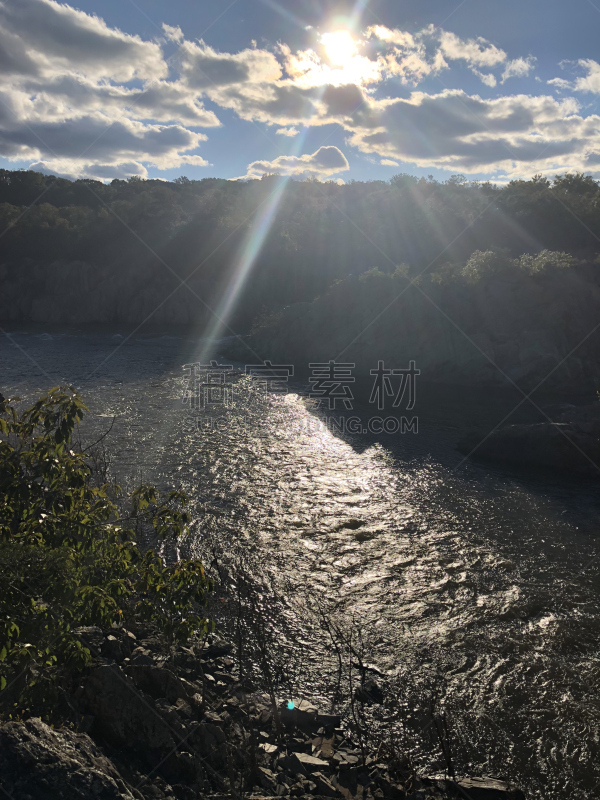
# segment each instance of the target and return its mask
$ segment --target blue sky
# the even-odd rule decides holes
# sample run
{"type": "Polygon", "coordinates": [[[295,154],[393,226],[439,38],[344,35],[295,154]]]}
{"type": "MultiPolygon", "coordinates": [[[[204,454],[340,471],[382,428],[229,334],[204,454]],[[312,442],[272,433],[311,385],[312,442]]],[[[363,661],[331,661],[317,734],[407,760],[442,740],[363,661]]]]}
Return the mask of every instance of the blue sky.
{"type": "Polygon", "coordinates": [[[71,5],[45,0],[5,0],[0,5],[0,65],[4,78],[0,92],[0,160],[4,168],[31,168],[72,177],[114,178],[127,176],[252,178],[270,172],[336,181],[386,179],[401,171],[444,179],[455,173],[498,182],[534,175],[580,170],[600,177],[600,6],[588,0],[508,0],[420,1],[212,0],[80,0],[71,5]]]}

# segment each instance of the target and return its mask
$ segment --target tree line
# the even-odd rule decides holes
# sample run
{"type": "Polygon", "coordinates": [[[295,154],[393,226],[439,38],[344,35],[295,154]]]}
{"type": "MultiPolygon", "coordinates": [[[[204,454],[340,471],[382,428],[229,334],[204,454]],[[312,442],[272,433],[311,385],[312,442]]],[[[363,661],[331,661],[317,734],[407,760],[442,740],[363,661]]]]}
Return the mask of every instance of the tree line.
{"type": "Polygon", "coordinates": [[[36,172],[0,170],[0,231],[4,231],[0,264],[9,276],[21,275],[25,292],[31,270],[57,263],[87,262],[99,276],[128,274],[133,282],[144,282],[168,268],[173,285],[193,274],[192,287],[211,305],[224,292],[242,256],[264,232],[264,215],[280,181],[286,182],[233,322],[247,330],[257,317],[296,302],[313,300],[338,281],[376,269],[391,276],[402,263],[410,274],[443,273],[453,265],[465,265],[476,252],[501,252],[507,262],[528,253],[532,258],[544,251],[568,253],[576,264],[591,264],[600,250],[600,184],[588,175],[569,174],[512,181],[504,186],[470,181],[458,174],[443,182],[400,173],[388,181],[338,183],[288,180],[274,175],[251,181],[231,181],[214,178],[192,180],[182,177],[171,182],[133,178],[105,183],[86,179],[73,181],[36,172]]]}

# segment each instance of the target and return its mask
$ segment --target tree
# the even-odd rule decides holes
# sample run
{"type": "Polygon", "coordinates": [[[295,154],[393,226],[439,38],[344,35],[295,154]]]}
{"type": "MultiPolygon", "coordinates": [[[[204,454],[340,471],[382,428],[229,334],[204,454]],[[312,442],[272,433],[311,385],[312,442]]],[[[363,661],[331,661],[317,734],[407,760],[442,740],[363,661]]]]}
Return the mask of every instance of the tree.
{"type": "Polygon", "coordinates": [[[201,610],[212,587],[199,560],[181,560],[169,565],[153,550],[142,551],[135,542],[142,527],[153,531],[157,542],[183,535],[189,518],[184,508],[188,500],[182,492],[172,491],[163,496],[152,486],[142,485],[126,498],[116,484],[94,485],[90,456],[72,449],[72,433],[87,409],[74,390],[57,387],[19,415],[14,404],[18,398],[0,401],[0,685],[0,711],[46,709],[54,690],[91,662],[91,653],[81,642],[76,628],[87,625],[111,626],[151,620],[170,640],[185,640],[195,631],[211,627],[201,610]]]}

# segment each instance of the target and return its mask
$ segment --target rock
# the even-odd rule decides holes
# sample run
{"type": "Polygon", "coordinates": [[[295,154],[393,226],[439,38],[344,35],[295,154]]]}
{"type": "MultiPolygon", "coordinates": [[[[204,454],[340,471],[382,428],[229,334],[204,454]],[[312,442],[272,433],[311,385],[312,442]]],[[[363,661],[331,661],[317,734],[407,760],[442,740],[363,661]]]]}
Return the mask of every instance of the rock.
{"type": "Polygon", "coordinates": [[[127,674],[139,689],[155,698],[163,697],[174,703],[181,698],[189,702],[197,691],[196,687],[184,679],[178,677],[169,669],[151,664],[132,663],[125,668],[127,674]]]}
{"type": "Polygon", "coordinates": [[[214,759],[219,754],[219,746],[225,742],[226,738],[222,729],[218,726],[210,723],[203,722],[196,725],[193,733],[192,740],[200,755],[205,758],[214,759]]]}
{"type": "Polygon", "coordinates": [[[96,717],[92,731],[96,731],[114,743],[128,745],[145,749],[171,750],[174,746],[173,737],[168,725],[161,717],[151,698],[140,695],[132,681],[115,665],[104,665],[92,670],[85,684],[83,700],[89,713],[96,717]]]}
{"type": "Polygon", "coordinates": [[[317,716],[317,724],[325,729],[330,732],[339,727],[341,721],[339,715],[325,714],[319,713],[317,716]]]}
{"type": "Polygon", "coordinates": [[[139,793],[127,787],[115,767],[86,734],[76,734],[66,729],[55,731],[35,717],[24,722],[10,722],[0,728],[0,789],[0,793],[14,800],[48,800],[55,797],[64,800],[131,800],[142,798],[139,793]]]}
{"type": "Polygon", "coordinates": [[[100,654],[105,641],[105,637],[100,627],[94,626],[79,627],[75,632],[79,635],[82,642],[90,651],[93,657],[98,657],[100,654]]]}
{"type": "Polygon", "coordinates": [[[229,656],[233,651],[233,646],[226,641],[213,636],[211,642],[206,642],[202,650],[198,651],[198,653],[202,659],[209,660],[217,658],[221,656],[229,656]]]}
{"type": "Polygon", "coordinates": [[[170,755],[164,763],[163,767],[169,779],[174,782],[184,781],[186,783],[191,783],[196,780],[197,774],[196,761],[194,757],[191,753],[183,751],[176,751],[170,755]]]}
{"type": "Polygon", "coordinates": [[[329,766],[328,762],[305,753],[297,752],[289,755],[279,760],[281,764],[287,770],[295,773],[308,774],[315,772],[329,773],[329,766]]]}
{"type": "Polygon", "coordinates": [[[405,800],[405,792],[396,785],[388,780],[383,778],[376,781],[382,796],[386,800],[405,800]]]}
{"type": "Polygon", "coordinates": [[[318,709],[305,700],[292,699],[295,708],[288,708],[287,702],[282,703],[279,709],[280,718],[282,723],[287,727],[297,727],[309,731],[318,728],[318,709]]]}
{"type": "Polygon", "coordinates": [[[109,635],[104,642],[101,649],[101,653],[103,657],[119,663],[124,659],[126,655],[129,655],[122,643],[114,635],[109,635]]]}
{"type": "Polygon", "coordinates": [[[220,681],[226,684],[231,683],[235,683],[236,680],[231,674],[224,672],[215,671],[213,674],[214,678],[218,681],[220,681]]]}
{"type": "Polygon", "coordinates": [[[315,789],[318,794],[328,797],[335,797],[339,794],[336,789],[326,776],[320,772],[314,772],[311,776],[312,780],[316,783],[315,789]]]}
{"type": "Polygon", "coordinates": [[[312,741],[313,753],[316,757],[320,757],[326,760],[333,758],[334,754],[334,737],[329,738],[322,736],[316,738],[312,741]]]}
{"type": "Polygon", "coordinates": [[[269,769],[259,766],[257,771],[259,780],[262,787],[273,794],[276,794],[277,784],[277,775],[269,769]]]}
{"type": "Polygon", "coordinates": [[[160,698],[155,701],[155,706],[160,715],[168,724],[172,731],[174,731],[179,737],[183,739],[186,732],[186,728],[179,715],[177,707],[171,704],[164,698],[160,698]]]}
{"type": "Polygon", "coordinates": [[[180,698],[175,702],[175,707],[180,715],[187,719],[191,719],[194,713],[191,705],[184,698],[180,698]]]}
{"type": "Polygon", "coordinates": [[[482,777],[484,778],[464,778],[453,781],[442,778],[423,778],[418,782],[417,791],[409,795],[407,800],[419,800],[429,798],[454,796],[467,797],[471,800],[525,800],[525,795],[511,784],[492,778],[482,777]]]}
{"type": "Polygon", "coordinates": [[[201,715],[204,711],[205,706],[203,697],[200,693],[196,692],[191,697],[189,702],[193,710],[196,714],[201,715]]]}

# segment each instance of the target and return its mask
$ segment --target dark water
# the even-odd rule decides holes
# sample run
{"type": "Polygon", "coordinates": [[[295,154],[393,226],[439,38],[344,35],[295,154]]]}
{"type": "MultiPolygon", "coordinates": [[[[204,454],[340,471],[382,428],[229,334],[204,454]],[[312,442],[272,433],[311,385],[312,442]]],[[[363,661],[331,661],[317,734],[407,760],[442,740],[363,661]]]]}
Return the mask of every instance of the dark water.
{"type": "MultiPolygon", "coordinates": [[[[450,399],[430,391],[417,401],[419,433],[390,436],[342,435],[329,431],[300,389],[292,385],[288,395],[262,395],[248,378],[241,377],[234,386],[233,407],[223,411],[223,429],[197,425],[182,402],[182,364],[199,360],[200,343],[171,337],[142,337],[125,342],[110,335],[46,335],[19,332],[0,342],[1,392],[29,399],[59,383],[71,383],[83,394],[91,410],[87,433],[104,430],[116,414],[110,442],[121,481],[145,480],[186,487],[196,503],[190,548],[201,555],[205,541],[221,535],[224,549],[232,542],[257,554],[293,595],[324,597],[339,615],[358,618],[373,662],[391,679],[408,674],[416,685],[436,674],[467,746],[471,772],[513,777],[535,798],[600,798],[600,621],[598,572],[600,501],[597,482],[462,462],[454,444],[469,423],[493,427],[520,398],[468,394],[450,399]]],[[[423,752],[419,758],[425,768],[434,766],[423,752]]]]}

